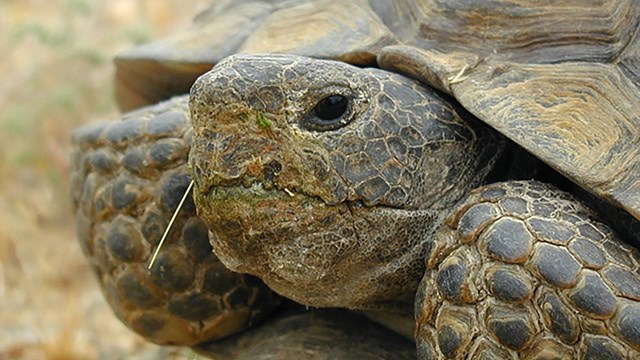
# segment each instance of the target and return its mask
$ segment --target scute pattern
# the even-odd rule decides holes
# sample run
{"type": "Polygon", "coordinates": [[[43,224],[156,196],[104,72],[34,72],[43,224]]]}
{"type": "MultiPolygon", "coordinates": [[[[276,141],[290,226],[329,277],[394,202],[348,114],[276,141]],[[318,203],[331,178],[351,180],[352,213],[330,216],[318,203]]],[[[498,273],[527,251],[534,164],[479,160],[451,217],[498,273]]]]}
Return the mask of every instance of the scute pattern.
{"type": "Polygon", "coordinates": [[[416,299],[417,339],[420,356],[424,359],[498,356],[502,358],[517,358],[523,354],[528,358],[545,358],[550,355],[571,358],[637,358],[640,354],[639,328],[640,308],[637,274],[640,269],[640,253],[623,243],[614,232],[594,219],[593,213],[567,194],[543,183],[522,181],[493,184],[473,191],[436,235],[435,241],[446,244],[430,254],[427,260],[427,270],[416,299]],[[500,242],[500,253],[493,252],[492,242],[500,242]]]}
{"type": "Polygon", "coordinates": [[[182,208],[152,269],[147,271],[146,266],[190,180],[186,165],[191,136],[186,97],[181,97],[126,115],[122,122],[105,122],[88,125],[76,131],[73,140],[76,146],[72,159],[76,170],[72,179],[72,199],[76,216],[78,237],[107,299],[117,316],[128,326],[150,340],[164,344],[195,344],[241,331],[249,323],[257,321],[280,301],[266,286],[246,275],[235,274],[226,269],[212,253],[207,228],[195,214],[195,208],[190,197],[182,208]]]}

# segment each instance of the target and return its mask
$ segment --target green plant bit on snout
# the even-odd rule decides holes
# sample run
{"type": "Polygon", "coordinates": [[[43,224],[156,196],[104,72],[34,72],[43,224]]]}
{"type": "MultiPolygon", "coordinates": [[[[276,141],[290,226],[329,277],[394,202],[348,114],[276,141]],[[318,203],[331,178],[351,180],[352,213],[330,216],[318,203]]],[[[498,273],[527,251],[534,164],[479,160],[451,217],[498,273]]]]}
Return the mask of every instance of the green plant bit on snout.
{"type": "Polygon", "coordinates": [[[256,121],[259,127],[263,129],[270,129],[272,125],[272,121],[265,117],[263,113],[261,112],[257,112],[256,115],[256,121]]]}

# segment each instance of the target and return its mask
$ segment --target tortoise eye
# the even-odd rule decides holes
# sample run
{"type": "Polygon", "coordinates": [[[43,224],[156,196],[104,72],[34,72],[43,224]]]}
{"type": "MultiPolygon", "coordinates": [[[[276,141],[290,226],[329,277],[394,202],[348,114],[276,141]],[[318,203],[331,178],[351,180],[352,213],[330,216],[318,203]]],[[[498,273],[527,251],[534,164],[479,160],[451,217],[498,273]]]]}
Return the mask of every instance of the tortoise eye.
{"type": "Polygon", "coordinates": [[[349,111],[349,99],[342,95],[331,95],[324,98],[318,102],[311,113],[307,117],[304,122],[304,125],[309,129],[318,131],[333,130],[345,125],[346,125],[347,121],[344,116],[349,111]]]}
{"type": "Polygon", "coordinates": [[[332,95],[323,99],[318,103],[314,109],[315,115],[320,119],[326,121],[330,121],[336,119],[345,113],[348,107],[348,102],[347,98],[341,95],[332,95]]]}

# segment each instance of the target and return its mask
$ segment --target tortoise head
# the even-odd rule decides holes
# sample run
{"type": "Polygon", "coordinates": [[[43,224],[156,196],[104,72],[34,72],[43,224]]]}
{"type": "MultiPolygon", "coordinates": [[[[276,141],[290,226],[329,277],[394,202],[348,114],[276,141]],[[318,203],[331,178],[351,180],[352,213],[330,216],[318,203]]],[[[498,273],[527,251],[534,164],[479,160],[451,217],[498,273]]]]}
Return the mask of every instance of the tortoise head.
{"type": "Polygon", "coordinates": [[[190,103],[194,132],[190,163],[195,183],[194,196],[200,216],[207,223],[215,253],[229,269],[259,276],[275,291],[307,305],[373,309],[391,302],[412,303],[415,289],[424,269],[424,256],[430,245],[430,235],[452,204],[487,175],[501,142],[492,132],[471,123],[459,108],[432,90],[403,76],[371,68],[363,69],[343,63],[291,56],[263,55],[245,55],[228,57],[192,86],[190,103]]]}

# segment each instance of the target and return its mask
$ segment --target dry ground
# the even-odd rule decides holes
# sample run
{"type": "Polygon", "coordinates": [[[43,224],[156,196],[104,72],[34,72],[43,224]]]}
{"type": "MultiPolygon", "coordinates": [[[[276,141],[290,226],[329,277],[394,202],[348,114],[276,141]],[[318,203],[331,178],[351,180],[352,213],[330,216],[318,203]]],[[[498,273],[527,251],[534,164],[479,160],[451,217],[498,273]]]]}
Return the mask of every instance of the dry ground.
{"type": "Polygon", "coordinates": [[[114,70],[110,59],[117,51],[185,26],[193,15],[209,1],[203,0],[0,0],[0,134],[0,359],[180,358],[193,356],[188,350],[160,348],[146,343],[119,323],[111,313],[101,295],[76,242],[67,193],[69,140],[73,128],[88,121],[119,116],[112,98],[112,79],[114,70]]]}

